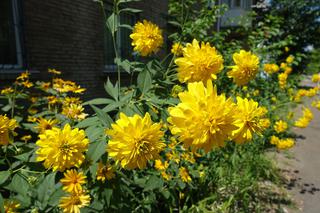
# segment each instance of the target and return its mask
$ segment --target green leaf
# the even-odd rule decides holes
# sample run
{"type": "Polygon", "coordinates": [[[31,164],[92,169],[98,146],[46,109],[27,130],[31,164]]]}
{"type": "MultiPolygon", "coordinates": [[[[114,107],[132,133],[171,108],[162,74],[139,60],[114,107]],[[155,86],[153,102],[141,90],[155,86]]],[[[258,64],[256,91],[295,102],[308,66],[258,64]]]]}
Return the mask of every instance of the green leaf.
{"type": "Polygon", "coordinates": [[[0,211],[1,213],[5,213],[4,206],[4,201],[2,196],[0,192],[0,211]]]}
{"type": "Polygon", "coordinates": [[[107,98],[97,98],[92,100],[82,103],[84,104],[81,105],[85,106],[83,105],[96,105],[109,104],[115,101],[112,100],[107,98]]]}
{"type": "Polygon", "coordinates": [[[9,178],[11,173],[9,172],[11,171],[1,171],[0,174],[0,185],[3,183],[9,178]]]}
{"type": "Polygon", "coordinates": [[[78,123],[75,127],[80,128],[85,128],[91,126],[97,126],[95,125],[99,124],[99,118],[97,117],[89,117],[85,119],[78,123]]]}
{"type": "Polygon", "coordinates": [[[47,175],[43,180],[37,187],[37,197],[41,204],[43,210],[47,205],[49,200],[52,194],[55,190],[55,177],[56,173],[51,173],[47,175]]]}
{"type": "Polygon", "coordinates": [[[104,86],[105,89],[107,93],[117,101],[118,99],[119,94],[118,93],[118,83],[116,83],[113,87],[113,85],[108,77],[107,83],[104,86]]]}
{"type": "Polygon", "coordinates": [[[125,8],[123,9],[122,9],[119,11],[120,13],[123,12],[138,13],[142,12],[142,10],[133,8],[125,8]]]}
{"type": "Polygon", "coordinates": [[[29,185],[29,184],[18,172],[17,174],[13,176],[11,183],[6,187],[4,187],[12,191],[22,195],[26,197],[30,188],[29,185]]]}
{"type": "Polygon", "coordinates": [[[154,175],[150,177],[147,181],[145,185],[144,191],[150,191],[155,189],[162,188],[164,183],[164,181],[160,178],[154,175]]]}
{"type": "Polygon", "coordinates": [[[109,115],[105,112],[99,108],[94,106],[95,105],[90,105],[93,109],[96,112],[97,116],[101,122],[105,127],[109,127],[112,125],[110,124],[114,122],[113,121],[109,115]]]}
{"type": "Polygon", "coordinates": [[[57,184],[55,188],[57,189],[51,194],[51,195],[48,201],[48,204],[52,206],[57,206],[59,204],[60,198],[66,193],[62,190],[61,186],[58,186],[61,184],[57,184]]]}
{"type": "Polygon", "coordinates": [[[106,26],[107,24],[107,27],[113,35],[114,35],[118,28],[119,22],[118,23],[119,18],[117,14],[113,13],[107,18],[106,26]]]}
{"type": "Polygon", "coordinates": [[[106,188],[106,190],[105,188],[103,194],[107,203],[107,207],[111,206],[110,205],[110,201],[113,193],[113,189],[106,188]]]}
{"type": "Polygon", "coordinates": [[[89,158],[93,164],[94,163],[97,162],[106,151],[105,152],[106,145],[106,141],[105,137],[101,139],[96,141],[96,142],[90,144],[87,154],[87,158],[89,158]]]}
{"type": "Polygon", "coordinates": [[[133,30],[133,27],[130,25],[124,24],[119,25],[120,28],[125,28],[126,29],[133,30]]]}
{"type": "Polygon", "coordinates": [[[146,69],[139,73],[139,74],[137,79],[138,87],[142,93],[143,94],[145,94],[149,89],[150,91],[150,89],[152,85],[152,80],[150,72],[146,69]]]}

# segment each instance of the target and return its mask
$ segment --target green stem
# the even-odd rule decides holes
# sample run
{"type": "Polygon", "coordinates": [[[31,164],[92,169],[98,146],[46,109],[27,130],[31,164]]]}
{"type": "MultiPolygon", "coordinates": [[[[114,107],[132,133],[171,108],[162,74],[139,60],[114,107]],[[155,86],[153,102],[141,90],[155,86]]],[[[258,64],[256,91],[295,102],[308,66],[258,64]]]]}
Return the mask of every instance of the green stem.
{"type": "Polygon", "coordinates": [[[15,83],[14,91],[11,103],[11,118],[15,117],[14,116],[15,104],[16,94],[17,86],[15,83]]]}

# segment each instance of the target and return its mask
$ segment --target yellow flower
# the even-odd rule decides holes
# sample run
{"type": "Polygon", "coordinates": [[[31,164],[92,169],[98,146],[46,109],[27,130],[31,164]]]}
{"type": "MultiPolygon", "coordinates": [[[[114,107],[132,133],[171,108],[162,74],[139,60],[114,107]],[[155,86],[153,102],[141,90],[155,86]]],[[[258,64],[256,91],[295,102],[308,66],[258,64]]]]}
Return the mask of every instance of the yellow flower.
{"type": "Polygon", "coordinates": [[[11,87],[7,87],[9,88],[2,89],[1,92],[2,95],[9,95],[15,92],[14,91],[11,87]]]}
{"type": "Polygon", "coordinates": [[[191,182],[192,180],[192,179],[189,174],[187,169],[185,167],[181,167],[180,169],[179,167],[179,174],[181,178],[182,181],[185,182],[191,182]]]}
{"type": "Polygon", "coordinates": [[[195,164],[195,158],[193,157],[193,153],[191,152],[187,153],[183,153],[181,156],[182,159],[188,162],[193,164],[194,162],[195,164]]]}
{"type": "Polygon", "coordinates": [[[163,178],[163,179],[167,180],[167,181],[171,179],[171,175],[170,175],[164,171],[163,172],[162,170],[161,175],[163,178]]]}
{"type": "Polygon", "coordinates": [[[164,162],[164,163],[160,160],[156,159],[158,160],[155,160],[155,165],[154,166],[157,170],[161,171],[162,170],[166,170],[167,169],[169,165],[167,161],[164,162]]]}
{"type": "Polygon", "coordinates": [[[36,117],[28,116],[27,121],[33,123],[37,121],[37,118],[36,117]]]}
{"type": "Polygon", "coordinates": [[[195,150],[198,149],[203,149],[207,152],[213,149],[211,148],[224,146],[225,142],[234,130],[236,130],[234,113],[235,105],[230,98],[227,100],[224,94],[218,96],[216,87],[213,87],[212,82],[208,80],[206,88],[202,82],[188,83],[188,90],[179,94],[179,96],[181,103],[174,107],[170,107],[168,110],[170,115],[168,121],[171,125],[170,129],[173,134],[179,136],[181,141],[188,147],[190,147],[195,150]]]}
{"type": "Polygon", "coordinates": [[[296,122],[295,120],[294,126],[301,128],[305,128],[309,125],[310,121],[310,120],[304,117],[299,118],[296,122]]]}
{"type": "Polygon", "coordinates": [[[271,122],[270,121],[268,118],[265,118],[260,120],[260,124],[264,129],[268,129],[266,128],[270,127],[271,122]]]}
{"type": "Polygon", "coordinates": [[[279,85],[281,89],[284,89],[286,87],[286,83],[288,75],[286,73],[282,73],[278,75],[279,85]]]}
{"type": "Polygon", "coordinates": [[[20,203],[16,202],[18,201],[12,200],[5,200],[4,203],[4,213],[16,213],[19,211],[17,210],[20,206],[20,203]]]}
{"type": "Polygon", "coordinates": [[[174,161],[175,163],[179,164],[180,160],[180,156],[177,152],[173,151],[171,152],[169,152],[165,154],[167,159],[170,160],[174,161]]]}
{"type": "Polygon", "coordinates": [[[40,87],[42,90],[47,91],[50,87],[51,83],[49,82],[41,82],[40,87]]]}
{"type": "Polygon", "coordinates": [[[233,60],[235,64],[236,65],[232,66],[232,70],[228,72],[228,76],[229,78],[233,78],[234,82],[239,86],[246,85],[250,80],[254,79],[256,75],[258,72],[259,64],[259,60],[258,56],[249,52],[242,50],[241,49],[239,53],[234,53],[233,56],[233,60]]]}
{"type": "Polygon", "coordinates": [[[96,179],[97,177],[97,180],[99,180],[103,182],[105,182],[105,180],[110,180],[114,178],[115,177],[114,170],[114,169],[110,164],[104,165],[100,162],[99,161],[97,173],[96,179]]]}
{"type": "Polygon", "coordinates": [[[81,120],[85,119],[88,114],[84,113],[84,107],[83,109],[82,105],[72,104],[68,105],[64,105],[62,110],[62,114],[71,119],[76,120],[81,120]]]}
{"type": "Polygon", "coordinates": [[[312,82],[316,83],[319,82],[320,82],[320,73],[318,73],[313,75],[312,76],[312,82]]]}
{"type": "Polygon", "coordinates": [[[236,124],[238,128],[237,129],[233,131],[232,137],[235,142],[240,144],[245,142],[247,141],[251,141],[254,133],[259,134],[265,129],[265,127],[261,121],[261,120],[265,115],[267,111],[264,107],[260,107],[257,102],[239,97],[237,97],[237,111],[233,111],[236,115],[237,120],[236,124]]]}
{"type": "Polygon", "coordinates": [[[17,126],[17,121],[14,119],[10,119],[5,115],[0,115],[0,145],[7,145],[9,143],[10,139],[10,133],[13,133],[14,130],[17,126]]]}
{"type": "Polygon", "coordinates": [[[294,146],[295,142],[294,139],[290,138],[286,138],[288,139],[280,139],[276,145],[277,148],[280,149],[288,149],[294,146]]]}
{"type": "Polygon", "coordinates": [[[175,56],[179,56],[183,54],[183,47],[181,43],[175,43],[172,45],[171,52],[171,53],[175,55],[175,56]]]}
{"type": "Polygon", "coordinates": [[[279,70],[279,66],[276,64],[264,64],[264,71],[268,73],[268,74],[272,74],[278,72],[279,70]]]}
{"type": "Polygon", "coordinates": [[[83,102],[79,99],[81,98],[75,97],[65,97],[63,101],[64,105],[69,105],[74,104],[78,105],[82,103],[83,102]]]}
{"type": "Polygon", "coordinates": [[[287,67],[284,69],[284,73],[288,75],[292,72],[292,68],[291,67],[287,67]]]}
{"type": "Polygon", "coordinates": [[[284,70],[287,66],[287,64],[283,62],[280,64],[280,68],[284,70]]]}
{"type": "Polygon", "coordinates": [[[312,106],[316,107],[319,111],[320,109],[320,100],[312,102],[312,106]]]}
{"type": "Polygon", "coordinates": [[[39,133],[43,133],[47,130],[49,130],[53,128],[58,122],[58,120],[54,119],[48,119],[48,120],[44,118],[41,117],[37,119],[37,126],[35,127],[34,128],[38,130],[39,133]]]}
{"type": "Polygon", "coordinates": [[[50,69],[49,67],[48,72],[49,73],[51,73],[56,75],[60,75],[61,73],[62,72],[55,69],[50,69]]]}
{"type": "Polygon", "coordinates": [[[308,108],[304,108],[303,111],[303,117],[308,118],[306,119],[312,120],[314,116],[313,115],[312,111],[308,108]]]}
{"type": "Polygon", "coordinates": [[[162,124],[158,123],[153,123],[148,113],[147,112],[143,118],[138,115],[134,115],[133,117],[129,117],[122,113],[120,113],[120,119],[117,120],[115,124],[112,124],[112,129],[105,131],[111,138],[108,143],[107,151],[110,157],[115,159],[116,161],[120,163],[123,168],[132,169],[138,168],[141,169],[145,168],[148,160],[159,159],[159,153],[164,149],[165,145],[161,140],[164,134],[160,129],[162,124]]]}
{"type": "Polygon", "coordinates": [[[291,55],[287,57],[286,60],[287,63],[290,64],[294,61],[294,57],[291,55]]]}
{"type": "Polygon", "coordinates": [[[82,192],[82,185],[86,183],[86,176],[81,172],[78,173],[76,170],[72,169],[70,170],[66,170],[68,171],[64,172],[64,178],[63,178],[59,181],[61,182],[63,186],[63,190],[70,193],[78,193],[82,192]]]}
{"type": "Polygon", "coordinates": [[[178,66],[177,70],[178,72],[178,78],[180,82],[194,82],[201,81],[205,82],[208,80],[215,79],[217,78],[216,74],[220,72],[223,68],[223,57],[216,51],[215,47],[211,47],[209,43],[202,42],[200,46],[198,40],[194,39],[191,45],[189,42],[184,49],[183,47],[183,57],[178,58],[174,61],[178,66]]]}
{"type": "Polygon", "coordinates": [[[58,98],[55,96],[50,96],[46,97],[48,101],[49,106],[50,105],[53,105],[57,103],[58,103],[58,98]]]}
{"type": "Polygon", "coordinates": [[[290,51],[289,47],[285,47],[285,52],[289,52],[290,51]]]}
{"type": "Polygon", "coordinates": [[[59,207],[66,213],[80,213],[80,209],[86,206],[89,206],[90,202],[90,196],[84,192],[79,192],[81,193],[74,193],[67,195],[69,196],[63,197],[60,200],[60,202],[59,207]]]}
{"type": "Polygon", "coordinates": [[[71,129],[70,125],[66,124],[62,130],[58,128],[54,127],[50,130],[46,130],[44,133],[39,135],[39,139],[36,143],[39,147],[36,152],[37,156],[37,161],[44,161],[44,166],[47,168],[51,168],[55,171],[63,171],[66,169],[73,167],[80,167],[85,158],[83,152],[87,151],[89,140],[87,139],[84,131],[77,128],[71,129]]]}
{"type": "Polygon", "coordinates": [[[21,141],[22,139],[25,143],[33,138],[32,137],[31,135],[26,135],[22,137],[21,136],[21,141]]]}
{"type": "Polygon", "coordinates": [[[22,85],[27,88],[31,88],[33,85],[33,83],[29,81],[24,81],[20,83],[22,84],[20,85],[22,85]]]}
{"type": "Polygon", "coordinates": [[[58,78],[54,78],[56,79],[53,79],[53,89],[61,93],[73,92],[74,93],[82,93],[86,90],[85,89],[80,87],[81,86],[76,85],[76,83],[71,81],[66,81],[62,79],[58,78]]]}
{"type": "Polygon", "coordinates": [[[271,136],[270,140],[270,144],[277,145],[280,140],[278,137],[273,135],[274,136],[271,136]]]}
{"type": "Polygon", "coordinates": [[[276,121],[274,125],[274,129],[277,133],[281,133],[286,131],[288,129],[288,125],[285,121],[281,120],[277,121],[276,121]]]}
{"type": "Polygon", "coordinates": [[[27,70],[26,72],[21,73],[20,76],[17,77],[16,80],[25,80],[29,78],[30,74],[27,70]]]}
{"type": "Polygon", "coordinates": [[[162,30],[156,25],[146,20],[142,20],[144,21],[136,23],[133,29],[133,33],[129,37],[133,40],[132,42],[132,46],[134,46],[134,51],[138,52],[143,56],[147,56],[153,53],[156,53],[163,44],[162,30]]]}

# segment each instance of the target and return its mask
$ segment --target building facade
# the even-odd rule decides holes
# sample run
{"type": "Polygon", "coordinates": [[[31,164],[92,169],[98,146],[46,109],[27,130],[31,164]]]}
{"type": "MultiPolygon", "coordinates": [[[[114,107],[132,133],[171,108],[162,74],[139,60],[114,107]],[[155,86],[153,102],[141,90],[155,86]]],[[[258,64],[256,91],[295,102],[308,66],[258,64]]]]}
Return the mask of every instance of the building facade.
{"type": "MultiPolygon", "coordinates": [[[[63,78],[74,81],[88,89],[86,96],[88,98],[100,96],[104,95],[103,85],[107,77],[115,77],[113,60],[114,56],[114,50],[111,39],[110,33],[106,30],[103,13],[103,9],[97,1],[89,0],[47,0],[43,1],[35,0],[1,0],[0,5],[0,88],[23,71],[29,70],[36,79],[44,80],[48,79],[47,68],[54,68],[63,72],[63,78]]],[[[140,13],[126,13],[121,16],[120,20],[121,24],[128,24],[132,25],[139,20],[147,19],[157,24],[162,28],[166,28],[167,20],[168,0],[142,0],[142,1],[131,3],[130,7],[136,8],[143,11],[140,13]]],[[[129,38],[130,30],[124,28],[118,32],[119,47],[117,47],[122,57],[128,58],[132,57],[131,39],[129,38]]],[[[106,14],[110,14],[112,10],[112,1],[106,1],[104,10],[106,14]]]]}

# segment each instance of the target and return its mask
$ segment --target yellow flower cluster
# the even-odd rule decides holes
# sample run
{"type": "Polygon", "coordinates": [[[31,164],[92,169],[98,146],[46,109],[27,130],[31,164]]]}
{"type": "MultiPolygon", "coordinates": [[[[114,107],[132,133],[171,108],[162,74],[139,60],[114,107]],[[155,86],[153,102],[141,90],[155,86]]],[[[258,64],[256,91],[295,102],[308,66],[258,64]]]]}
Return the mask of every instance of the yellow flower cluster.
{"type": "Polygon", "coordinates": [[[282,73],[278,75],[279,85],[281,89],[284,89],[286,86],[286,84],[288,76],[286,73],[282,73]]]}
{"type": "Polygon", "coordinates": [[[204,42],[200,45],[198,41],[195,38],[192,43],[187,43],[183,50],[183,57],[177,58],[175,61],[178,67],[177,69],[179,81],[183,83],[186,82],[194,82],[201,81],[205,82],[210,79],[215,79],[217,78],[216,74],[220,72],[223,68],[223,59],[221,55],[216,51],[215,47],[211,47],[209,43],[204,43],[204,42]]]}
{"type": "Polygon", "coordinates": [[[191,182],[192,180],[192,179],[189,174],[187,169],[185,167],[181,167],[180,169],[179,167],[179,174],[181,178],[182,181],[185,182],[191,182]]]}
{"type": "Polygon", "coordinates": [[[288,129],[288,125],[287,122],[286,122],[282,120],[278,120],[280,121],[276,121],[274,126],[274,130],[278,133],[280,133],[284,132],[288,129]]]}
{"type": "Polygon", "coordinates": [[[133,29],[133,33],[129,37],[133,40],[132,42],[132,46],[134,46],[134,51],[138,52],[143,56],[147,56],[153,53],[156,53],[162,45],[163,43],[162,30],[156,25],[146,20],[142,20],[144,21],[136,23],[133,29]]]}
{"type": "Polygon", "coordinates": [[[250,80],[254,79],[256,75],[258,72],[259,64],[259,60],[258,56],[250,52],[245,51],[241,49],[239,53],[234,53],[233,56],[233,60],[235,64],[236,65],[232,66],[232,70],[228,72],[228,76],[229,78],[233,78],[233,80],[238,86],[242,86],[247,84],[250,80]]]}
{"type": "Polygon", "coordinates": [[[294,125],[297,127],[302,128],[306,128],[309,124],[313,118],[314,117],[312,112],[309,108],[305,108],[304,107],[303,112],[302,118],[301,116],[297,121],[295,121],[294,125]]]}
{"type": "Polygon", "coordinates": [[[10,141],[10,135],[14,133],[15,132],[13,132],[18,125],[17,126],[17,121],[15,119],[11,119],[9,118],[5,115],[0,115],[0,145],[7,145],[10,141]]]}
{"type": "Polygon", "coordinates": [[[264,71],[268,73],[270,75],[279,71],[280,68],[279,67],[277,64],[264,64],[264,71]]]}
{"type": "Polygon", "coordinates": [[[165,148],[165,144],[161,141],[164,133],[161,129],[161,123],[153,123],[148,112],[143,118],[138,115],[134,115],[133,117],[129,117],[122,113],[121,113],[119,118],[114,125],[112,123],[112,129],[106,130],[106,134],[111,137],[108,143],[107,150],[109,156],[119,162],[122,167],[128,169],[133,169],[137,168],[142,169],[146,167],[148,160],[159,159],[159,153],[165,148]]]}
{"type": "Polygon", "coordinates": [[[271,136],[270,143],[276,146],[277,148],[282,150],[283,149],[288,149],[294,146],[295,142],[294,139],[290,138],[281,139],[276,136],[271,136]]]}
{"type": "Polygon", "coordinates": [[[26,88],[31,88],[33,85],[32,81],[31,83],[29,79],[30,73],[27,71],[22,73],[21,72],[20,76],[19,76],[16,78],[16,82],[14,82],[18,85],[22,86],[26,88]]]}
{"type": "Polygon", "coordinates": [[[1,92],[2,95],[9,95],[13,93],[14,93],[14,89],[10,88],[12,87],[8,87],[1,90],[1,92]]]}
{"type": "Polygon", "coordinates": [[[50,130],[46,130],[45,132],[39,135],[39,139],[36,143],[39,147],[36,152],[37,156],[37,161],[44,161],[44,166],[49,169],[51,168],[55,171],[63,171],[66,169],[73,167],[79,167],[83,162],[85,157],[83,152],[87,151],[89,140],[87,139],[84,131],[77,128],[71,129],[70,125],[66,124],[62,130],[58,128],[54,127],[50,130]]]}
{"type": "Polygon", "coordinates": [[[258,106],[258,103],[252,100],[244,99],[237,97],[237,105],[230,98],[228,99],[223,95],[218,95],[215,87],[213,87],[212,82],[208,80],[206,88],[202,82],[188,83],[188,90],[179,94],[181,102],[176,106],[168,109],[170,116],[168,120],[172,134],[179,136],[181,141],[185,144],[186,147],[190,147],[194,150],[199,149],[203,149],[207,152],[211,150],[212,148],[224,146],[226,140],[232,139],[236,142],[241,143],[252,140],[253,133],[260,133],[264,128],[260,120],[266,114],[266,109],[258,106]]]}

